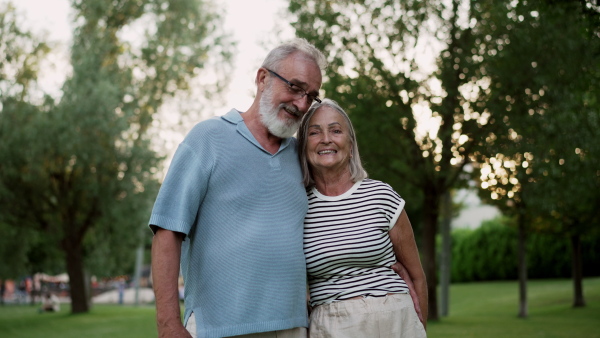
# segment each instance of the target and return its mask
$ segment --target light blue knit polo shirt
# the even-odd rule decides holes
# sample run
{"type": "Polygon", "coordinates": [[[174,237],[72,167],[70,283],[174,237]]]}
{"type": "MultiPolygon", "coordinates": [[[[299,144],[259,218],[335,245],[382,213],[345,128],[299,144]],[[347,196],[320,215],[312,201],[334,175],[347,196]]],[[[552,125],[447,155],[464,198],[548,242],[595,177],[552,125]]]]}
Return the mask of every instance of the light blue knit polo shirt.
{"type": "Polygon", "coordinates": [[[288,329],[308,326],[306,306],[306,266],[303,251],[303,222],[308,206],[297,155],[295,138],[284,139],[278,153],[271,154],[262,148],[245,125],[239,111],[233,110],[226,115],[201,122],[195,126],[178,148],[155,203],[149,224],[187,234],[182,247],[181,268],[185,283],[185,323],[193,311],[196,321],[198,337],[219,337],[288,329]]]}

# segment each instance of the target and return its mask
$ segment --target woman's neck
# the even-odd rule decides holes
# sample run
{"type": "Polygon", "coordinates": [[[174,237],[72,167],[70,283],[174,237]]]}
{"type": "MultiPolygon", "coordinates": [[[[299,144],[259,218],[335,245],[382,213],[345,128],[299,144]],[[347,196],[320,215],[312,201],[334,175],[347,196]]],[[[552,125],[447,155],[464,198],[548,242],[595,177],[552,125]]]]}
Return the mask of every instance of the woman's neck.
{"type": "Polygon", "coordinates": [[[349,169],[347,169],[341,172],[331,172],[325,171],[317,172],[313,173],[313,178],[315,182],[315,188],[322,194],[326,196],[338,196],[343,194],[352,188],[354,183],[351,179],[351,175],[349,169]]]}

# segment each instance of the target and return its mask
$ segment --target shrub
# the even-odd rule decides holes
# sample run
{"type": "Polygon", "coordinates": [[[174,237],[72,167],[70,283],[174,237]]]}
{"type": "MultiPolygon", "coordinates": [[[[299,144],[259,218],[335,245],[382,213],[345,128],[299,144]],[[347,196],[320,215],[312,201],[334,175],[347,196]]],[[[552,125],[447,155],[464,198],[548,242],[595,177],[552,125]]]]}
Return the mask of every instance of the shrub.
{"type": "MultiPolygon", "coordinates": [[[[478,229],[456,229],[452,231],[452,254],[451,281],[456,282],[462,282],[492,280],[511,280],[517,278],[517,232],[515,224],[511,219],[504,217],[499,217],[483,223],[478,229]]],[[[564,235],[545,233],[529,233],[527,239],[528,278],[571,278],[571,250],[569,238],[564,235]]],[[[592,234],[582,238],[583,276],[600,276],[600,234],[592,234]]]]}

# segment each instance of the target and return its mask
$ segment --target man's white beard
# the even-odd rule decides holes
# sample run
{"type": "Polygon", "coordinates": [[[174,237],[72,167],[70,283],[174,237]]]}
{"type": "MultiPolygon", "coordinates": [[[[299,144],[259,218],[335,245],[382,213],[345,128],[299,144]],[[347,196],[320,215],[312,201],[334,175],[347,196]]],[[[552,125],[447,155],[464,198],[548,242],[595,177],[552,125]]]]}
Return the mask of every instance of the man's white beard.
{"type": "Polygon", "coordinates": [[[278,112],[285,107],[292,111],[296,111],[295,107],[284,104],[283,103],[277,106],[272,105],[273,94],[274,93],[270,85],[263,93],[259,102],[259,113],[261,118],[261,122],[265,125],[271,134],[280,138],[287,138],[293,136],[298,129],[301,122],[300,118],[296,119],[288,118],[280,119],[278,116],[278,112]]]}

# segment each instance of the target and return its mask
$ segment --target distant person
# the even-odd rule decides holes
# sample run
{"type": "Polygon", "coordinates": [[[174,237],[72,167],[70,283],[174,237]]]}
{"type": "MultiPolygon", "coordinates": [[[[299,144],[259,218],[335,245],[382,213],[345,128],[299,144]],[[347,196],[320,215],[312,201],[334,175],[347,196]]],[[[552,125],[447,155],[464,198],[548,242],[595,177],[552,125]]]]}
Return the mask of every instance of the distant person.
{"type": "Polygon", "coordinates": [[[303,116],[313,101],[317,101],[326,61],[322,53],[304,39],[296,39],[270,51],[255,76],[257,91],[252,105],[244,112],[233,109],[225,115],[201,122],[195,126],[178,148],[156,200],[149,223],[154,233],[152,248],[153,282],[156,300],[159,337],[222,337],[263,333],[260,337],[305,337],[308,325],[306,297],[306,266],[302,245],[303,221],[308,205],[300,168],[294,135],[303,116]],[[185,311],[182,325],[178,296],[178,280],[180,264],[185,284],[184,297],[185,311]]]}
{"type": "Polygon", "coordinates": [[[333,337],[426,337],[427,288],[425,275],[420,260],[411,225],[404,207],[405,202],[388,184],[368,178],[360,159],[356,137],[349,117],[339,105],[331,100],[325,99],[321,102],[314,103],[304,117],[298,133],[299,152],[304,184],[307,188],[309,209],[304,222],[304,251],[306,255],[311,308],[309,334],[310,338],[333,337]],[[420,311],[416,311],[406,282],[391,267],[397,262],[402,263],[413,282],[420,311]]]}
{"type": "Polygon", "coordinates": [[[4,297],[6,289],[5,285],[5,281],[1,279],[0,280],[0,305],[4,305],[4,297]]]}
{"type": "Polygon", "coordinates": [[[60,302],[57,296],[52,293],[49,292],[44,296],[40,310],[40,312],[59,312],[60,310],[60,302]]]}
{"type": "Polygon", "coordinates": [[[123,303],[124,305],[124,295],[125,291],[126,283],[124,278],[119,278],[118,283],[118,304],[122,305],[123,303]]]}

